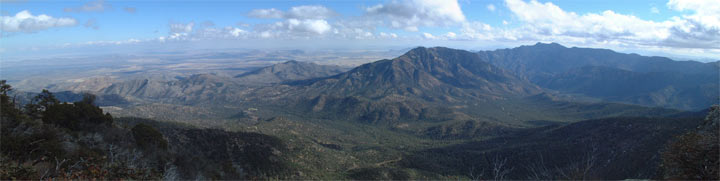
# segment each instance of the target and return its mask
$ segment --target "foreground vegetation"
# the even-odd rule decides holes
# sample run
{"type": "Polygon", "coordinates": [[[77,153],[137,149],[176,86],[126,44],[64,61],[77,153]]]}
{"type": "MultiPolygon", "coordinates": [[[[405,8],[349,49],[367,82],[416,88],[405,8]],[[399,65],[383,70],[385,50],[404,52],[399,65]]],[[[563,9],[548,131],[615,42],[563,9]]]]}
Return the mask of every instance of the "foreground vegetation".
{"type": "Polygon", "coordinates": [[[81,101],[70,103],[58,101],[52,93],[45,91],[35,97],[32,102],[20,108],[7,94],[13,89],[2,80],[1,105],[2,110],[1,123],[2,128],[0,178],[4,180],[18,179],[22,180],[39,179],[182,179],[244,179],[285,178],[284,144],[275,137],[254,133],[230,132],[219,130],[197,129],[147,120],[133,122],[133,119],[115,119],[93,104],[95,96],[87,94],[81,101]]]}
{"type": "Polygon", "coordinates": [[[716,107],[704,112],[664,114],[660,117],[616,117],[573,122],[538,121],[535,126],[492,128],[498,125],[469,121],[451,121],[447,124],[429,123],[431,129],[416,131],[402,127],[386,127],[346,120],[321,119],[289,113],[273,116],[246,111],[233,117],[232,121],[209,121],[199,125],[162,122],[140,118],[115,118],[95,105],[95,97],[86,93],[79,101],[68,103],[59,101],[52,92],[45,91],[37,95],[27,104],[19,105],[7,94],[13,89],[2,81],[1,101],[2,127],[0,179],[227,179],[449,179],[618,179],[639,178],[662,179],[718,179],[718,158],[708,155],[718,155],[718,129],[720,110],[716,107]]]}

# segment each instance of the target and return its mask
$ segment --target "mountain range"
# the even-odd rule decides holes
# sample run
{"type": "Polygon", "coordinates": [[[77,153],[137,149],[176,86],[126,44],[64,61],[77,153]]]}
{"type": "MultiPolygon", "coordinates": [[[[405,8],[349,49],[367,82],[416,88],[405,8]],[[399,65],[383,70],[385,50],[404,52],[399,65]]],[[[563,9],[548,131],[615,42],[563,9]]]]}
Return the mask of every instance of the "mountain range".
{"type": "Polygon", "coordinates": [[[297,80],[303,80],[320,77],[325,77],[341,73],[345,71],[345,69],[338,66],[330,65],[319,65],[314,63],[302,62],[292,60],[282,63],[276,64],[234,76],[235,78],[242,82],[249,84],[267,84],[278,83],[297,80]]]}
{"type": "Polygon", "coordinates": [[[571,95],[578,99],[594,100],[687,110],[701,110],[718,100],[718,64],[689,61],[675,61],[662,57],[651,57],[620,53],[605,49],[577,48],[568,48],[555,43],[547,44],[539,43],[535,45],[489,51],[471,52],[440,47],[430,48],[418,47],[393,60],[382,60],[362,65],[346,72],[340,67],[293,61],[273,65],[230,77],[206,74],[171,80],[131,80],[123,82],[108,83],[102,90],[96,86],[76,86],[72,91],[94,91],[104,94],[113,94],[144,99],[180,99],[185,102],[208,100],[234,100],[245,95],[238,92],[248,92],[248,87],[274,86],[274,90],[294,89],[287,94],[302,94],[307,97],[324,96],[360,96],[375,99],[392,96],[411,97],[432,102],[503,98],[532,95],[542,92],[571,95]],[[82,90],[82,87],[93,87],[93,90],[82,90]]]}
{"type": "MultiPolygon", "coordinates": [[[[176,159],[167,163],[177,165],[181,178],[259,178],[304,179],[495,179],[499,178],[551,180],[562,179],[665,179],[661,164],[666,143],[701,124],[703,115],[719,109],[706,110],[719,99],[719,62],[704,63],[620,53],[604,49],[567,47],[554,43],[478,52],[439,47],[416,47],[395,58],[370,62],[351,69],[305,62],[289,61],[237,74],[206,73],[160,79],[150,78],[126,80],[95,79],[66,87],[71,90],[54,94],[62,102],[75,102],[80,106],[90,104],[83,92],[98,94],[95,103],[114,116],[121,117],[110,128],[128,132],[143,132],[126,128],[137,127],[150,130],[146,124],[159,128],[153,138],[165,139],[176,159]],[[211,165],[205,170],[192,164],[211,165]],[[179,122],[184,126],[173,125],[162,121],[179,122]],[[182,158],[201,151],[190,159],[182,158]],[[140,118],[159,119],[159,122],[140,118]]],[[[26,104],[36,93],[14,91],[12,97],[26,104]]],[[[96,107],[86,106],[102,116],[103,111],[96,107]]],[[[57,104],[71,108],[75,104],[57,104]]],[[[138,142],[128,138],[124,142],[138,142]]]]}
{"type": "MultiPolygon", "coordinates": [[[[211,105],[217,107],[265,106],[269,111],[282,106],[285,111],[318,116],[324,118],[339,118],[394,125],[413,120],[479,120],[501,122],[513,122],[540,119],[576,120],[595,118],[602,115],[587,107],[605,107],[617,113],[627,110],[636,110],[640,106],[662,107],[667,109],[698,110],[706,108],[718,99],[718,64],[687,61],[675,61],[660,57],[647,57],[634,54],[624,54],[605,49],[569,48],[554,43],[538,45],[491,51],[472,52],[440,47],[429,48],[421,47],[415,48],[396,58],[368,63],[344,72],[340,67],[293,61],[273,65],[231,77],[209,74],[200,74],[169,80],[139,79],[113,83],[94,92],[103,95],[117,95],[137,104],[148,104],[153,103],[190,105],[211,105]],[[581,112],[570,114],[568,109],[581,112]]],[[[608,109],[599,112],[613,112],[608,109]]]]}
{"type": "Polygon", "coordinates": [[[526,78],[541,87],[559,91],[563,93],[579,94],[609,101],[637,104],[647,106],[659,106],[671,108],[691,110],[698,110],[706,108],[713,103],[717,103],[719,82],[718,73],[719,68],[717,62],[705,63],[690,61],[676,61],[663,57],[652,57],[621,53],[606,49],[580,48],[574,47],[568,48],[556,43],[545,44],[539,43],[532,46],[522,46],[516,48],[477,52],[485,61],[512,72],[519,77],[526,78]]]}

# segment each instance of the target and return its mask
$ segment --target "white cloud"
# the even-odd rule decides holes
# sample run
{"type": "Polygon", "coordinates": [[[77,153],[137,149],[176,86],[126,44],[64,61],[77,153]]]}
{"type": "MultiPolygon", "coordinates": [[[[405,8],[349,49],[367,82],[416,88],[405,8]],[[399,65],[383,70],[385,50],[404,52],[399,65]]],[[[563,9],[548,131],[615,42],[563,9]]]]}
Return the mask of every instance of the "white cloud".
{"type": "Polygon", "coordinates": [[[448,32],[444,34],[440,35],[435,35],[425,32],[424,31],[421,35],[422,38],[426,40],[456,40],[459,38],[457,34],[453,32],[448,32]]]}
{"type": "Polygon", "coordinates": [[[336,14],[335,12],[323,6],[314,5],[310,6],[307,5],[303,6],[298,6],[292,7],[286,12],[272,8],[270,9],[256,9],[249,12],[248,16],[257,18],[280,19],[326,19],[335,16],[336,14]]]}
{"type": "Polygon", "coordinates": [[[255,28],[256,32],[260,32],[261,33],[260,37],[268,38],[272,37],[297,38],[303,38],[325,34],[331,31],[332,29],[331,25],[327,21],[319,19],[307,19],[303,20],[297,19],[286,19],[288,20],[276,22],[271,24],[264,24],[256,25],[255,28]]]}
{"type": "Polygon", "coordinates": [[[685,10],[694,11],[698,14],[696,15],[705,16],[715,16],[711,19],[717,19],[717,16],[720,11],[720,4],[715,0],[670,0],[667,4],[667,6],[675,10],[682,11],[687,11],[685,10]]]}
{"type": "Polygon", "coordinates": [[[327,38],[338,39],[355,39],[359,40],[378,39],[383,39],[398,38],[397,34],[384,32],[374,33],[372,28],[370,28],[360,25],[355,24],[351,22],[335,22],[332,29],[331,33],[328,34],[327,38]]]}
{"type": "Polygon", "coordinates": [[[387,38],[385,39],[390,38],[398,38],[398,35],[395,33],[390,33],[380,32],[379,35],[380,38],[387,38]]]}
{"type": "Polygon", "coordinates": [[[111,4],[107,4],[104,0],[98,0],[96,1],[91,1],[86,3],[82,6],[81,7],[67,8],[64,9],[65,12],[101,12],[112,8],[111,4]]]}
{"type": "Polygon", "coordinates": [[[258,9],[252,10],[249,14],[248,12],[248,16],[256,18],[270,18],[279,19],[284,17],[284,12],[281,11],[273,8],[269,9],[258,9]]]}
{"type": "Polygon", "coordinates": [[[525,29],[541,36],[557,36],[582,37],[602,41],[614,39],[618,39],[630,41],[653,41],[667,38],[669,34],[668,28],[674,24],[671,22],[656,22],[643,20],[631,15],[627,15],[619,14],[609,10],[605,11],[600,14],[590,13],[579,15],[574,12],[568,12],[549,2],[545,3],[541,3],[533,0],[527,3],[521,0],[505,0],[508,7],[518,19],[526,23],[525,29]]]}
{"type": "Polygon", "coordinates": [[[57,27],[63,27],[74,26],[77,24],[77,20],[70,18],[56,18],[44,14],[36,15],[38,16],[32,15],[29,11],[26,10],[19,12],[13,16],[0,16],[0,20],[2,23],[1,30],[5,32],[33,32],[47,29],[57,27]]]}
{"type": "Polygon", "coordinates": [[[102,45],[100,46],[109,45],[119,45],[132,44],[136,44],[144,41],[132,38],[131,39],[116,41],[90,41],[77,44],[65,44],[64,46],[83,45],[102,45]]]}
{"type": "Polygon", "coordinates": [[[303,20],[293,19],[289,19],[282,25],[286,28],[291,31],[308,32],[314,33],[317,34],[323,34],[329,31],[331,27],[330,26],[327,21],[319,19],[309,19],[303,20]]]}
{"type": "Polygon", "coordinates": [[[184,41],[205,40],[228,39],[245,39],[253,36],[252,33],[244,29],[239,28],[230,26],[227,26],[223,28],[216,28],[212,26],[216,25],[211,21],[205,21],[196,26],[194,22],[186,23],[169,23],[170,30],[168,35],[156,38],[155,40],[162,42],[171,41],[184,41]]]}
{"type": "Polygon", "coordinates": [[[169,24],[170,32],[171,33],[188,33],[192,32],[194,26],[194,22],[191,22],[186,24],[180,23],[173,23],[169,24]]]}
{"type": "Polygon", "coordinates": [[[657,7],[653,7],[650,9],[651,13],[658,14],[660,13],[659,9],[657,7]]]}
{"type": "Polygon", "coordinates": [[[326,19],[336,15],[335,14],[337,13],[335,13],[331,10],[323,6],[297,6],[290,8],[290,9],[285,15],[286,18],[299,19],[326,19]]]}
{"type": "Polygon", "coordinates": [[[393,28],[403,29],[409,31],[419,31],[418,27],[425,26],[446,26],[459,24],[465,21],[465,17],[459,5],[456,0],[405,0],[403,1],[393,1],[389,3],[376,5],[365,9],[366,13],[366,16],[384,21],[389,26],[393,28]]]}
{"type": "MultiPolygon", "coordinates": [[[[464,23],[460,31],[460,35],[458,35],[456,39],[464,39],[473,40],[471,39],[480,40],[488,40],[497,39],[498,35],[496,34],[501,34],[494,29],[488,24],[487,24],[480,22],[472,21],[474,22],[470,22],[464,23]]],[[[511,40],[515,38],[513,37],[511,38],[506,38],[511,40]]]]}
{"type": "Polygon", "coordinates": [[[453,32],[448,32],[446,35],[446,37],[451,38],[456,38],[457,35],[453,32]]]}
{"type": "Polygon", "coordinates": [[[485,7],[490,11],[495,11],[496,9],[495,5],[491,4],[489,4],[485,7]]]}
{"type": "MultiPolygon", "coordinates": [[[[457,39],[490,40],[503,41],[507,40],[527,42],[538,41],[550,42],[549,41],[580,45],[595,45],[615,47],[671,47],[685,49],[720,49],[720,4],[715,1],[684,1],[670,0],[667,5],[671,10],[682,11],[684,15],[676,16],[664,21],[645,20],[632,15],[622,14],[609,10],[598,13],[590,13],[580,14],[562,9],[551,2],[541,3],[535,0],[526,1],[522,0],[504,0],[507,6],[517,20],[518,27],[512,28],[494,28],[487,24],[480,22],[464,22],[457,39]]],[[[510,23],[506,21],[502,21],[504,26],[510,23]]]]}
{"type": "Polygon", "coordinates": [[[429,33],[425,32],[423,34],[422,32],[422,36],[424,39],[433,40],[438,38],[433,35],[429,33]]]}
{"type": "Polygon", "coordinates": [[[260,33],[260,37],[263,38],[270,38],[274,35],[270,32],[268,31],[264,31],[260,33]]]}
{"type": "Polygon", "coordinates": [[[288,38],[292,39],[297,38],[305,38],[321,36],[333,31],[333,26],[329,23],[327,19],[336,16],[335,12],[323,6],[311,5],[313,6],[305,5],[292,7],[286,12],[272,8],[273,9],[259,9],[253,10],[247,15],[251,17],[260,18],[282,19],[283,20],[268,24],[260,24],[255,26],[255,33],[262,38],[288,38]]]}
{"type": "Polygon", "coordinates": [[[698,0],[688,1],[670,0],[667,4],[668,7],[675,10],[685,12],[692,12],[692,14],[686,15],[682,15],[682,17],[675,17],[672,19],[678,23],[670,29],[671,36],[666,40],[663,43],[668,46],[706,48],[713,48],[720,49],[720,3],[713,0],[698,0]]]}
{"type": "Polygon", "coordinates": [[[188,35],[190,40],[211,39],[232,39],[247,38],[251,36],[250,32],[246,31],[246,30],[235,27],[228,26],[223,28],[216,28],[208,27],[201,29],[199,29],[195,32],[188,35]]]}
{"type": "Polygon", "coordinates": [[[249,34],[248,33],[248,32],[242,29],[230,27],[225,28],[227,29],[231,36],[232,35],[234,37],[239,37],[245,35],[249,34]]]}

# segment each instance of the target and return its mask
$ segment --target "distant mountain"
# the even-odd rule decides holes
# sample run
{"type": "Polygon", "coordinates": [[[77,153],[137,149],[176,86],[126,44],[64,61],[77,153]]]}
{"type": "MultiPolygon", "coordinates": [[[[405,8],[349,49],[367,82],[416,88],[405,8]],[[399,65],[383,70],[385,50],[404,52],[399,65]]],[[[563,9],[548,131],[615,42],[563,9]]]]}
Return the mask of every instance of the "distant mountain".
{"type": "Polygon", "coordinates": [[[337,118],[355,120],[368,123],[387,124],[393,125],[402,122],[418,120],[436,121],[472,118],[461,111],[449,108],[441,103],[466,104],[473,101],[503,99],[511,97],[519,97],[539,93],[540,89],[525,80],[519,79],[501,69],[480,60],[476,53],[465,51],[438,47],[434,48],[419,47],[411,50],[399,57],[391,60],[382,60],[362,65],[347,72],[329,77],[295,82],[290,84],[299,88],[285,97],[297,103],[291,107],[302,108],[333,119],[337,118]]]}
{"type": "Polygon", "coordinates": [[[637,72],[667,72],[688,73],[709,74],[718,73],[717,68],[708,63],[704,63],[693,61],[675,61],[665,57],[651,57],[632,54],[619,53],[608,49],[580,48],[574,47],[568,48],[556,43],[545,44],[540,43],[530,46],[522,46],[510,49],[501,49],[493,51],[482,51],[478,52],[484,59],[494,65],[511,71],[523,77],[527,77],[532,81],[534,77],[563,72],[573,69],[588,66],[599,66],[610,67],[637,72]]]}
{"type": "MultiPolygon", "coordinates": [[[[654,116],[677,111],[665,109],[650,109],[645,107],[603,103],[580,103],[576,101],[597,100],[674,107],[701,107],[705,102],[699,92],[710,98],[712,92],[696,88],[700,86],[712,86],[705,83],[706,74],[687,74],[680,72],[641,72],[611,67],[571,66],[559,63],[558,67],[570,67],[566,70],[550,66],[540,70],[528,69],[526,73],[530,76],[508,70],[489,63],[487,54],[439,47],[430,48],[418,47],[392,60],[382,60],[362,65],[346,72],[328,76],[333,69],[318,65],[293,61],[275,65],[244,74],[234,78],[207,74],[200,74],[168,80],[140,79],[115,83],[99,91],[100,94],[118,95],[133,103],[159,103],[172,105],[205,106],[215,106],[214,110],[225,112],[240,108],[256,108],[261,110],[256,117],[272,117],[281,114],[293,114],[333,120],[341,119],[394,126],[413,121],[435,122],[472,120],[473,125],[483,125],[486,121],[520,124],[533,120],[548,120],[565,122],[614,116],[644,115],[654,116]],[[548,89],[557,90],[561,93],[544,93],[548,89]],[[248,85],[248,81],[256,81],[254,85],[248,85]],[[316,69],[321,73],[311,73],[316,69]],[[565,93],[581,95],[561,95],[565,93]]],[[[533,47],[553,52],[557,49],[568,49],[556,44],[540,44],[533,47]]],[[[531,56],[520,58],[510,53],[503,56],[514,57],[506,61],[534,62],[531,56]]],[[[466,136],[483,135],[474,133],[485,128],[467,126],[466,136]]],[[[432,125],[455,130],[466,127],[458,122],[453,122],[454,126],[446,125],[432,125]]],[[[434,135],[438,132],[421,128],[410,132],[427,132],[434,135]]],[[[242,110],[236,110],[219,115],[239,115],[242,110]]],[[[533,50],[521,46],[522,52],[533,50]]],[[[597,50],[601,52],[613,52],[608,50],[597,50]]],[[[581,64],[568,60],[572,64],[581,64]]]]}
{"type": "Polygon", "coordinates": [[[697,110],[707,108],[707,106],[717,102],[717,99],[711,99],[718,96],[718,83],[711,80],[717,80],[717,75],[707,74],[692,74],[673,72],[636,72],[614,68],[594,66],[587,66],[552,75],[547,78],[535,80],[537,84],[550,89],[559,90],[570,93],[579,93],[589,96],[601,98],[608,101],[626,102],[652,106],[657,106],[686,109],[697,110]]]}
{"type": "Polygon", "coordinates": [[[397,58],[390,60],[382,60],[362,65],[347,72],[330,77],[311,81],[308,85],[310,91],[325,95],[348,96],[360,96],[370,98],[386,97],[396,95],[412,97],[433,101],[440,100],[460,100],[464,98],[491,98],[521,96],[535,94],[540,92],[540,88],[523,79],[519,79],[509,72],[485,62],[476,54],[471,52],[440,47],[430,48],[418,47],[397,58]]]}
{"type": "Polygon", "coordinates": [[[320,65],[309,62],[301,62],[292,60],[286,62],[269,66],[235,76],[240,82],[251,84],[262,84],[277,83],[296,80],[300,80],[323,77],[331,76],[345,71],[345,69],[341,67],[332,65],[320,65]]]}
{"type": "Polygon", "coordinates": [[[220,103],[235,100],[228,98],[236,97],[240,90],[244,90],[244,87],[231,78],[208,74],[197,74],[187,77],[180,77],[176,80],[169,81],[149,79],[138,79],[115,83],[97,92],[101,94],[111,94],[119,95],[123,97],[131,98],[136,101],[154,101],[191,104],[199,102],[216,102],[220,103]]]}
{"type": "Polygon", "coordinates": [[[517,48],[478,52],[479,56],[484,60],[494,65],[510,71],[521,78],[525,78],[542,87],[556,90],[566,93],[577,93],[610,101],[618,101],[635,104],[695,110],[706,108],[718,99],[719,80],[717,75],[719,70],[717,63],[704,63],[692,61],[676,61],[663,57],[652,57],[620,53],[605,49],[579,48],[568,48],[556,43],[547,44],[539,43],[531,46],[522,46],[517,48]]]}
{"type": "Polygon", "coordinates": [[[483,61],[478,54],[466,51],[439,47],[431,48],[418,47],[393,60],[382,60],[362,65],[347,72],[330,77],[294,82],[289,85],[295,88],[280,95],[284,99],[278,99],[290,110],[295,109],[329,119],[349,119],[367,123],[397,125],[406,122],[420,121],[439,122],[454,120],[474,120],[472,124],[487,125],[479,121],[519,122],[537,119],[572,120],[624,115],[656,115],[663,112],[674,112],[669,110],[653,110],[642,107],[617,104],[582,104],[550,99],[533,99],[542,89],[526,80],[516,77],[512,73],[483,61]]]}

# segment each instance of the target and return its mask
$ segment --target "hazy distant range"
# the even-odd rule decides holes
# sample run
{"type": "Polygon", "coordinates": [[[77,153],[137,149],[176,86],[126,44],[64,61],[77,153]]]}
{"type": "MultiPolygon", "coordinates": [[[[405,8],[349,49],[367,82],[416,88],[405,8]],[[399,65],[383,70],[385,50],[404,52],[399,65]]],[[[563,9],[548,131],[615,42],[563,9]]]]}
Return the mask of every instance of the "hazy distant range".
{"type": "Polygon", "coordinates": [[[328,50],[314,51],[292,50],[253,50],[249,49],[231,50],[211,50],[150,52],[131,54],[116,54],[77,56],[68,56],[18,60],[2,60],[0,68],[0,77],[6,80],[19,90],[36,92],[46,88],[55,91],[61,91],[64,87],[90,80],[97,80],[101,79],[105,82],[109,82],[145,78],[164,80],[172,80],[178,77],[184,77],[196,74],[213,74],[221,76],[233,76],[263,67],[291,60],[310,62],[321,65],[336,65],[348,69],[368,62],[397,57],[411,48],[404,49],[378,50],[328,50]]]}

